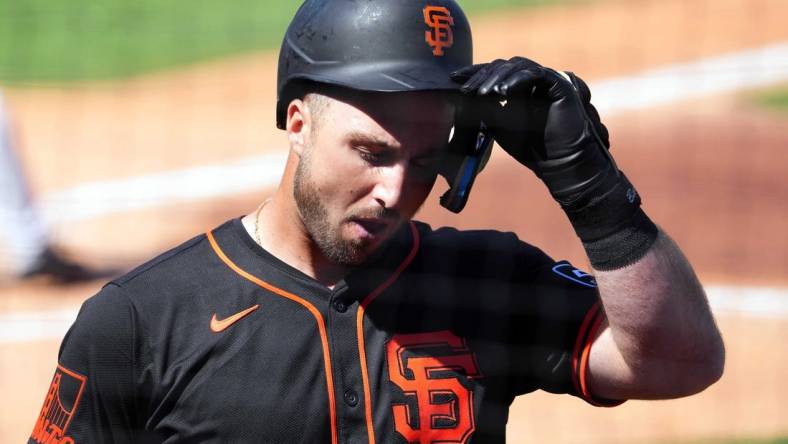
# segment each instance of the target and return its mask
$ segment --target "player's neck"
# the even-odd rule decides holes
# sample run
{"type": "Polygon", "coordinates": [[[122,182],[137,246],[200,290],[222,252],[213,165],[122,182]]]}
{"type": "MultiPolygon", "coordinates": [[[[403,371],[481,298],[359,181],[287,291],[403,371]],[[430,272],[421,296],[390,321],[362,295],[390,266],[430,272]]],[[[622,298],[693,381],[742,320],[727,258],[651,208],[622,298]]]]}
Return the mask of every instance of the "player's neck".
{"type": "Polygon", "coordinates": [[[244,225],[252,238],[267,251],[282,261],[312,278],[331,289],[348,274],[350,268],[332,262],[327,259],[306,232],[297,210],[292,199],[287,199],[281,188],[274,197],[243,219],[244,225]]]}

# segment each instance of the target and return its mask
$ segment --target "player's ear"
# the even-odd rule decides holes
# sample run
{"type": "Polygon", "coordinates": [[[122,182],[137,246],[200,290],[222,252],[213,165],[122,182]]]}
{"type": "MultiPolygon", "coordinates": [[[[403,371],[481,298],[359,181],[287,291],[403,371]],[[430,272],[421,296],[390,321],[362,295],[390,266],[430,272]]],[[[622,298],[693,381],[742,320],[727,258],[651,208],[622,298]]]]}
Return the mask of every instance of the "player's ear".
{"type": "Polygon", "coordinates": [[[309,133],[311,129],[311,116],[308,108],[304,101],[300,99],[294,99],[289,103],[287,111],[287,116],[286,129],[291,149],[295,151],[299,156],[303,153],[304,142],[309,137],[309,133]]]}

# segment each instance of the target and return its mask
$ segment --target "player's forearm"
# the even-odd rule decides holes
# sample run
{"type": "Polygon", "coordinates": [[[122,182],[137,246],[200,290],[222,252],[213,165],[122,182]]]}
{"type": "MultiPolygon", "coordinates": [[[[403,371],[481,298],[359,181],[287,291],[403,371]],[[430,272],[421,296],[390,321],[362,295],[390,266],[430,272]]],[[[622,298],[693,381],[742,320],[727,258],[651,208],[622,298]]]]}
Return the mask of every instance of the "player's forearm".
{"type": "Polygon", "coordinates": [[[645,255],[633,264],[614,270],[594,270],[609,325],[609,333],[631,378],[638,398],[667,398],[689,395],[704,389],[721,377],[724,364],[724,351],[722,339],[711,314],[705,294],[690,265],[676,244],[661,231],[657,239],[645,255]]]}

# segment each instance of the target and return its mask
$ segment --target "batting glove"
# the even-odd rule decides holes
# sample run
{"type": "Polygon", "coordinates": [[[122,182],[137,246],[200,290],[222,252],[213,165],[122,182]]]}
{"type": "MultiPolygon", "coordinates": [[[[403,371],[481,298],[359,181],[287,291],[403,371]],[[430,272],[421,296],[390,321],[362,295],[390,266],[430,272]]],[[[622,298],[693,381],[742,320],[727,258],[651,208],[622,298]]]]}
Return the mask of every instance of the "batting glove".
{"type": "Polygon", "coordinates": [[[467,67],[452,74],[453,81],[462,83],[461,92],[481,98],[485,103],[490,96],[500,101],[500,106],[485,109],[485,120],[499,145],[521,163],[529,168],[545,183],[551,194],[567,214],[576,232],[584,244],[592,264],[598,269],[611,269],[626,265],[640,258],[656,239],[657,229],[640,208],[641,200],[633,186],[619,170],[609,152],[609,134],[591,101],[591,92],[585,82],[572,73],[560,73],[523,57],[515,58],[467,67]]]}

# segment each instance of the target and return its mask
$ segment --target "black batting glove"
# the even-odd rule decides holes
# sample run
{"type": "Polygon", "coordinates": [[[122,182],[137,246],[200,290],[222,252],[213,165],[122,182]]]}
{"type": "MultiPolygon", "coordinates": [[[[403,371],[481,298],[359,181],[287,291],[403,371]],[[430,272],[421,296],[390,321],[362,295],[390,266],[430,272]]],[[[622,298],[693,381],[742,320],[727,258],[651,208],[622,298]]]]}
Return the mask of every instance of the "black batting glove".
{"type": "Polygon", "coordinates": [[[582,80],[569,72],[568,78],[527,58],[516,57],[509,60],[499,60],[486,64],[474,65],[456,72],[452,76],[455,81],[463,83],[462,90],[465,94],[494,98],[507,102],[487,115],[487,123],[500,146],[544,181],[554,198],[564,206],[575,202],[587,191],[604,180],[607,175],[618,176],[618,169],[608,152],[609,144],[608,130],[601,122],[597,111],[590,102],[590,90],[582,80]]]}
{"type": "Polygon", "coordinates": [[[590,89],[580,78],[571,73],[562,74],[523,57],[515,57],[509,60],[498,60],[465,68],[452,74],[453,81],[462,83],[461,92],[479,98],[485,121],[499,145],[521,163],[529,168],[545,183],[551,194],[564,210],[585,247],[593,266],[600,270],[620,268],[641,258],[657,238],[657,228],[640,208],[640,198],[632,185],[617,167],[609,152],[609,134],[592,104],[590,89]],[[500,106],[489,107],[490,97],[501,102],[500,106]]]}

